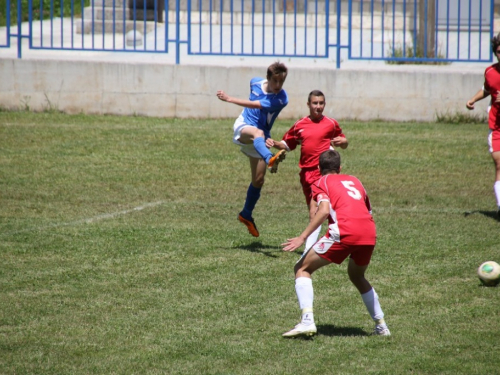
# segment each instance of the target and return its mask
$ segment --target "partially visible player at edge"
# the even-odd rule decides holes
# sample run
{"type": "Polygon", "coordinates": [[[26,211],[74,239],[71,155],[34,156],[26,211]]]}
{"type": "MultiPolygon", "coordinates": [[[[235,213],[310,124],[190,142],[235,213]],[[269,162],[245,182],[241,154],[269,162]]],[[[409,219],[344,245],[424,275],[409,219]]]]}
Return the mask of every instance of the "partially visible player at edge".
{"type": "Polygon", "coordinates": [[[306,239],[322,222],[328,218],[328,231],[312,248],[305,252],[295,266],[295,288],[302,315],[301,322],[291,330],[283,334],[284,337],[309,336],[316,334],[317,330],[314,320],[313,309],[313,299],[314,295],[311,275],[318,269],[331,263],[341,264],[348,256],[349,260],[347,271],[350,280],[358,290],[367,309],[375,324],[374,335],[390,336],[390,332],[384,320],[384,315],[379,302],[378,295],[365,277],[365,272],[370,262],[376,241],[376,228],[371,213],[370,201],[362,184],[355,176],[341,175],[340,154],[335,150],[328,150],[321,154],[319,160],[320,171],[322,176],[314,186],[313,193],[318,205],[318,211],[309,224],[300,236],[286,240],[282,245],[284,251],[293,251],[300,247],[306,239]]]}
{"type": "Polygon", "coordinates": [[[497,203],[497,215],[500,220],[500,94],[500,33],[491,40],[492,53],[494,53],[498,62],[486,68],[484,75],[484,83],[483,88],[478,91],[472,98],[467,101],[466,106],[469,110],[474,110],[474,103],[491,95],[491,99],[489,107],[489,129],[488,140],[489,150],[495,165],[496,172],[495,176],[494,191],[497,203]]]}
{"type": "Polygon", "coordinates": [[[272,127],[279,113],[288,103],[288,97],[283,87],[288,71],[284,63],[276,62],[268,66],[266,79],[258,77],[252,78],[250,82],[250,94],[249,99],[241,99],[229,96],[222,90],[217,91],[217,96],[220,100],[244,107],[240,115],[236,120],[233,127],[234,131],[233,142],[239,145],[242,152],[249,157],[251,172],[251,182],[248,188],[244,207],[238,216],[238,220],[246,226],[250,234],[259,238],[259,232],[254,221],[252,214],[256,204],[260,197],[267,168],[272,173],[276,173],[279,163],[285,159],[286,151],[282,149],[274,155],[270,150],[274,143],[270,133],[272,127]]]}
{"type": "MultiPolygon", "coordinates": [[[[275,143],[274,147],[290,151],[294,150],[299,144],[301,147],[299,164],[300,170],[300,181],[309,211],[309,218],[312,219],[317,209],[317,204],[312,197],[312,193],[311,186],[321,177],[319,169],[319,157],[322,152],[334,147],[339,147],[343,149],[348,148],[348,141],[343,133],[338,123],[335,119],[324,116],[323,113],[326,104],[324,94],[319,90],[314,90],[309,93],[308,98],[307,105],[309,109],[309,115],[297,121],[284,135],[281,141],[281,145],[275,143]]],[[[317,241],[321,228],[321,224],[308,238],[305,245],[305,250],[307,250],[317,241]]]]}

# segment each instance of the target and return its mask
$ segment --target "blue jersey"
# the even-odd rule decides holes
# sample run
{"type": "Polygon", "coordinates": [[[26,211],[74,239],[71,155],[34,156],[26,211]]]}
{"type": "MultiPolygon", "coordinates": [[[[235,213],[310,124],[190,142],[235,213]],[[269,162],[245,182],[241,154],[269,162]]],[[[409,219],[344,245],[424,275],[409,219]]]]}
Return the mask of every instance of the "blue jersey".
{"type": "Polygon", "coordinates": [[[245,123],[249,125],[255,126],[263,131],[266,139],[270,137],[270,131],[279,113],[288,103],[288,97],[286,92],[282,89],[278,94],[270,93],[265,93],[262,86],[266,80],[262,78],[257,77],[250,80],[250,95],[249,99],[252,101],[260,101],[262,109],[255,109],[245,108],[242,113],[243,118],[245,123]]]}

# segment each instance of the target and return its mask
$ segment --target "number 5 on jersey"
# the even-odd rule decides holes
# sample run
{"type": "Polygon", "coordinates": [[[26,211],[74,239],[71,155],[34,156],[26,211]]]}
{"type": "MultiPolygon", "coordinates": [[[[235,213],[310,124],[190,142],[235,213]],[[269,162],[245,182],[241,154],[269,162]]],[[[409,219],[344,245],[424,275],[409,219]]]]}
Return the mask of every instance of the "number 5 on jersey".
{"type": "Polygon", "coordinates": [[[353,181],[341,181],[341,182],[346,189],[348,190],[347,194],[353,198],[357,200],[363,199],[362,198],[362,196],[358,189],[357,190],[354,186],[353,187],[354,183],[353,181]]]}

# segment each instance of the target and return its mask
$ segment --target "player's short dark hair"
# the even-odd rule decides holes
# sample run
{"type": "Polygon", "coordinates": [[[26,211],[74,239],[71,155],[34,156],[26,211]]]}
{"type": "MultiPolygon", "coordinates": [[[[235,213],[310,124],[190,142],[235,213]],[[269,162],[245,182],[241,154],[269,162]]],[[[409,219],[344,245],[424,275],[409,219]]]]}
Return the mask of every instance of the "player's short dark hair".
{"type": "Polygon", "coordinates": [[[499,33],[491,39],[491,46],[493,54],[496,54],[496,51],[498,47],[500,44],[500,33],[499,33]]]}
{"type": "Polygon", "coordinates": [[[321,97],[325,98],[325,96],[322,91],[318,90],[314,90],[310,92],[308,96],[308,103],[310,103],[312,96],[321,97]]]}
{"type": "Polygon", "coordinates": [[[320,156],[319,161],[319,165],[322,176],[329,173],[340,173],[341,158],[339,153],[335,150],[328,150],[323,152],[320,156]]]}
{"type": "Polygon", "coordinates": [[[270,77],[277,74],[284,74],[286,77],[288,70],[284,63],[277,61],[276,62],[270,65],[267,70],[267,79],[268,79],[272,78],[270,77]]]}

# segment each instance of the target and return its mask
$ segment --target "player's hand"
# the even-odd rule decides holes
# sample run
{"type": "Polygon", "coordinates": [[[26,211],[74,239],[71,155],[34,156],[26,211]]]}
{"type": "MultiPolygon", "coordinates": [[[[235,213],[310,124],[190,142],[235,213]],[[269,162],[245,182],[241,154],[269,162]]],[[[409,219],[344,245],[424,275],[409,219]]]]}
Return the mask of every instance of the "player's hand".
{"type": "Polygon", "coordinates": [[[474,108],[474,102],[473,102],[469,100],[469,101],[466,102],[466,108],[470,110],[473,110],[474,108]]]}
{"type": "Polygon", "coordinates": [[[265,142],[267,148],[270,148],[275,146],[275,141],[273,139],[269,138],[267,138],[265,142]]]}
{"type": "Polygon", "coordinates": [[[218,99],[222,100],[223,101],[227,101],[228,97],[229,97],[224,91],[220,90],[218,90],[216,96],[217,94],[218,99]]]}
{"type": "Polygon", "coordinates": [[[303,239],[299,237],[294,237],[296,238],[287,239],[287,241],[280,245],[283,246],[283,251],[291,252],[297,249],[303,245],[304,241],[303,239]]]}
{"type": "Polygon", "coordinates": [[[341,147],[345,144],[347,143],[347,139],[345,137],[341,137],[340,136],[333,138],[330,143],[332,147],[341,147]]]}

